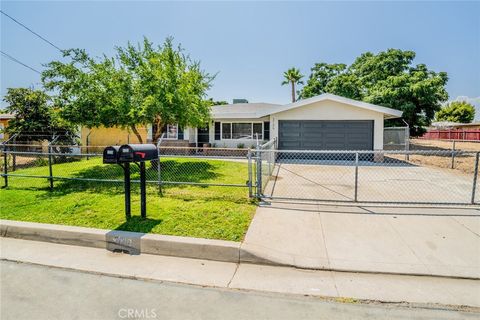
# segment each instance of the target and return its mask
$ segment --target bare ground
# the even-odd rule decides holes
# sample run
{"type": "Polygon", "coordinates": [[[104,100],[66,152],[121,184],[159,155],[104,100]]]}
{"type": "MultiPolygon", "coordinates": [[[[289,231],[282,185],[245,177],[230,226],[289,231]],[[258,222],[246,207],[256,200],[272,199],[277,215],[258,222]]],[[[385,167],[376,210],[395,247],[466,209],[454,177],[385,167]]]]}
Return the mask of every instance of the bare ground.
{"type": "MultiPolygon", "coordinates": [[[[428,166],[452,169],[452,159],[451,155],[445,154],[439,154],[437,155],[411,155],[409,161],[414,164],[428,166]]],[[[421,150],[444,151],[451,151],[453,147],[453,141],[434,140],[412,139],[410,141],[410,150],[421,150]]],[[[454,167],[453,169],[461,172],[470,174],[474,172],[475,156],[474,152],[464,155],[456,156],[454,160],[454,167]]],[[[475,152],[480,152],[480,142],[469,142],[455,141],[455,150],[459,150],[475,152]]]]}

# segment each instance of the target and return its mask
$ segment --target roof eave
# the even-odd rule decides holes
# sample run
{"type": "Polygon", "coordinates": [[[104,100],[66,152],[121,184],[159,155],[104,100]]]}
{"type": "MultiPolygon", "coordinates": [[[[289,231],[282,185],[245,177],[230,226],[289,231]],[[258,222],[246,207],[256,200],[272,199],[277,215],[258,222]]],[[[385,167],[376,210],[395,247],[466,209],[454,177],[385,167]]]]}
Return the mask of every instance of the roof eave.
{"type": "Polygon", "coordinates": [[[274,114],[289,110],[314,103],[321,102],[327,100],[333,101],[346,104],[373,111],[383,113],[385,119],[400,118],[404,112],[394,109],[385,107],[372,104],[365,102],[347,98],[331,94],[326,93],[314,97],[302,100],[297,101],[293,103],[288,104],[278,110],[269,114],[274,114]]]}
{"type": "Polygon", "coordinates": [[[231,113],[233,114],[220,114],[212,115],[212,119],[256,119],[264,117],[257,114],[238,114],[231,113]]]}

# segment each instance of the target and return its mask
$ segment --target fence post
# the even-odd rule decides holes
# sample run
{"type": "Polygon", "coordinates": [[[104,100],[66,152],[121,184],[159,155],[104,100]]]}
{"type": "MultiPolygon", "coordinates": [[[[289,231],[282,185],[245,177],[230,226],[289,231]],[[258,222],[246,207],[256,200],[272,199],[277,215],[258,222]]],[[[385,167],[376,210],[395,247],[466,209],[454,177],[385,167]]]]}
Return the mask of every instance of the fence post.
{"type": "Polygon", "coordinates": [[[480,152],[477,152],[476,154],[474,168],[474,173],[472,191],[471,200],[471,204],[474,204],[475,202],[476,187],[477,181],[478,172],[479,160],[480,152]]]}
{"type": "Polygon", "coordinates": [[[16,144],[16,137],[14,137],[13,140],[13,149],[14,153],[12,155],[12,171],[16,171],[16,156],[15,151],[17,151],[16,144]]]}
{"type": "Polygon", "coordinates": [[[53,177],[52,160],[52,151],[50,142],[49,141],[48,148],[48,157],[49,171],[49,175],[50,191],[53,191],[53,177]]]}
{"type": "Polygon", "coordinates": [[[4,176],[4,187],[8,187],[8,175],[7,177],[8,171],[8,162],[7,147],[5,144],[3,149],[4,153],[4,156],[3,154],[4,160],[4,166],[3,170],[4,176]]]}
{"type": "Polygon", "coordinates": [[[357,202],[358,200],[358,170],[359,158],[359,154],[357,151],[355,154],[355,179],[354,196],[354,201],[357,202]]]}
{"type": "Polygon", "coordinates": [[[249,198],[252,198],[253,194],[252,189],[252,162],[251,149],[249,149],[248,152],[247,156],[248,162],[248,184],[249,194],[249,198]]]}
{"type": "Polygon", "coordinates": [[[256,162],[256,168],[257,180],[256,184],[257,192],[257,198],[261,198],[262,194],[262,161],[261,156],[260,149],[257,148],[256,153],[257,153],[256,162]]]}
{"type": "Polygon", "coordinates": [[[409,161],[409,156],[408,152],[410,149],[410,130],[408,125],[407,123],[407,127],[405,129],[405,149],[407,152],[405,157],[406,161],[409,161]]]}
{"type": "Polygon", "coordinates": [[[454,169],[455,157],[456,144],[455,140],[453,140],[452,147],[452,154],[451,165],[451,169],[454,169]]]}
{"type": "Polygon", "coordinates": [[[162,194],[162,190],[161,173],[161,164],[160,151],[160,147],[158,141],[157,143],[157,148],[158,156],[157,169],[158,187],[158,191],[161,196],[162,194]]]}
{"type": "Polygon", "coordinates": [[[161,133],[163,134],[158,138],[157,143],[157,148],[158,158],[157,169],[158,187],[160,196],[161,195],[163,195],[162,185],[161,174],[161,144],[165,133],[161,133]]]}
{"type": "Polygon", "coordinates": [[[91,129],[86,137],[86,154],[87,152],[86,160],[89,160],[89,138],[91,131],[91,129]]]}

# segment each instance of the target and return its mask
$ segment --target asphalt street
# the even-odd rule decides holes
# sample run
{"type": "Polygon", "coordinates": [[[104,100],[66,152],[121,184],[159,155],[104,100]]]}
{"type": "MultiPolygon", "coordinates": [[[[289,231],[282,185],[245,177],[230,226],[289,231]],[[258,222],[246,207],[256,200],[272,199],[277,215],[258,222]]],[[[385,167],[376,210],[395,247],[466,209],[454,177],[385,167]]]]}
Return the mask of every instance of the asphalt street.
{"type": "Polygon", "coordinates": [[[331,301],[313,297],[298,295],[289,295],[240,290],[196,286],[169,282],[137,280],[31,264],[6,261],[0,262],[1,272],[1,320],[42,319],[87,319],[91,320],[100,319],[235,319],[377,319],[478,319],[478,314],[467,312],[436,308],[415,308],[398,305],[382,304],[368,304],[331,301]]]}

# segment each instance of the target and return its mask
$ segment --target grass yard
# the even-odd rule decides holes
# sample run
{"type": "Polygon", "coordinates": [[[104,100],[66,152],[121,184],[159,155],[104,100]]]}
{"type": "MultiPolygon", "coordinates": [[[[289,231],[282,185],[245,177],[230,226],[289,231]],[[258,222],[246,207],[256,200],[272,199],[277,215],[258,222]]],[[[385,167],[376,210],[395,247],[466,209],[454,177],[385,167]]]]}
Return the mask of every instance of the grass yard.
{"type": "MultiPolygon", "coordinates": [[[[241,187],[209,187],[170,185],[163,186],[163,196],[158,194],[158,186],[152,183],[147,184],[147,220],[139,219],[140,212],[139,183],[132,183],[132,218],[126,223],[124,211],[123,183],[68,180],[55,180],[53,191],[49,191],[48,179],[42,178],[9,177],[9,187],[0,189],[0,215],[2,219],[47,223],[172,235],[219,239],[238,241],[242,240],[255,211],[256,205],[248,196],[248,189],[241,187]]],[[[247,162],[183,158],[162,158],[161,168],[163,181],[172,181],[245,184],[248,176],[247,162]]],[[[100,179],[123,179],[123,171],[118,165],[103,165],[100,158],[57,164],[53,165],[53,175],[62,177],[100,179]]],[[[48,168],[43,161],[26,161],[25,167],[17,169],[16,174],[48,176],[48,168]]],[[[157,170],[147,163],[147,180],[157,180],[157,170]]],[[[132,179],[139,179],[138,169],[132,165],[132,179]]]]}

